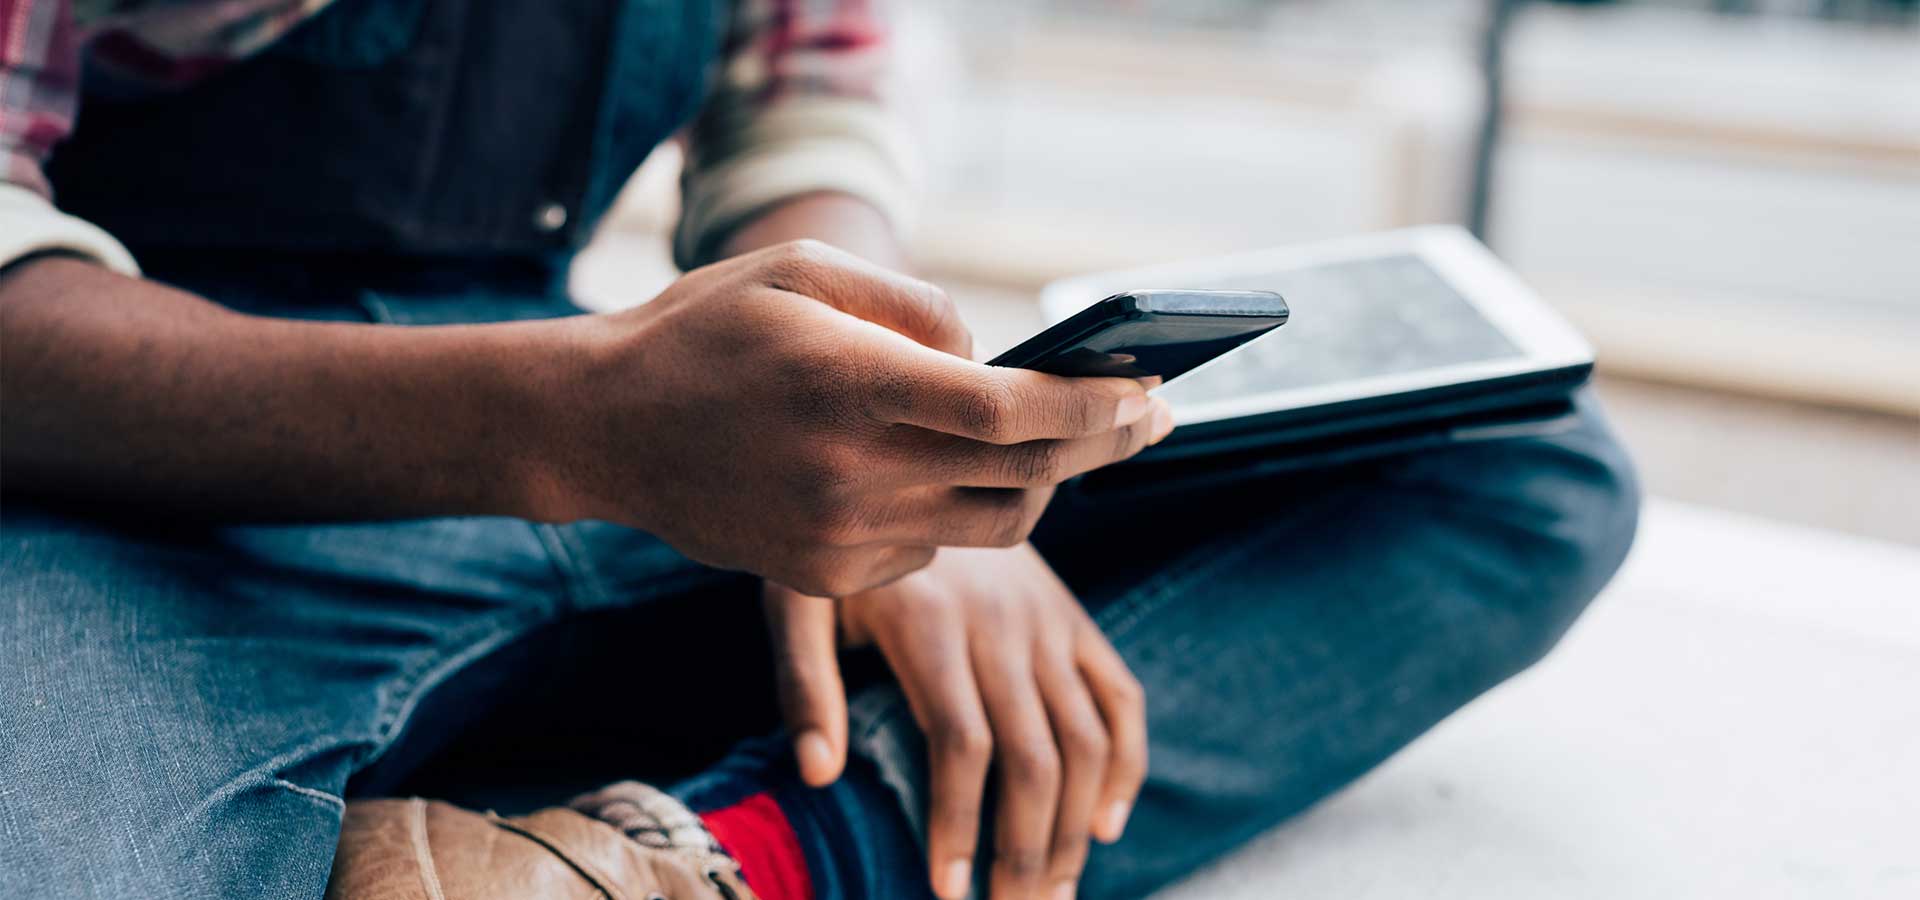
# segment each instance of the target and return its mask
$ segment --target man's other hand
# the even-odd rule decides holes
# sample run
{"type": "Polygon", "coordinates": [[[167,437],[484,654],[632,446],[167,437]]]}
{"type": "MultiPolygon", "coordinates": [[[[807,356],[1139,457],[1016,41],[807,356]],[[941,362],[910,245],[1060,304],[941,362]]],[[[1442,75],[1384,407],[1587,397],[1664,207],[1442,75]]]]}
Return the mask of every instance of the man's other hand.
{"type": "Polygon", "coordinates": [[[933,565],[884,587],[834,601],[767,584],[765,600],[778,660],[779,689],[804,780],[817,786],[833,782],[844,766],[847,743],[846,700],[835,654],[837,629],[845,646],[877,645],[897,677],[930,748],[932,776],[928,864],[936,894],[954,900],[968,893],[989,766],[994,768],[998,793],[990,896],[995,900],[1072,897],[1088,855],[1089,839],[1117,841],[1147,771],[1147,735],[1142,689],[1123,661],[1065,586],[1030,546],[996,550],[943,550],[933,565]]]}

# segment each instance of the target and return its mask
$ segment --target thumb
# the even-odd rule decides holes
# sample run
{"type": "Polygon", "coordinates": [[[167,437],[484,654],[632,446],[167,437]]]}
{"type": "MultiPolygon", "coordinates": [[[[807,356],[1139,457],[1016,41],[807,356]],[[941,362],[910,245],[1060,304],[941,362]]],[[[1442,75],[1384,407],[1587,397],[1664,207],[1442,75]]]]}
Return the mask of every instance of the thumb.
{"type": "Polygon", "coordinates": [[[772,582],[763,583],[763,602],[774,648],[778,694],[785,722],[794,740],[794,750],[803,781],[819,788],[836,781],[845,765],[848,724],[845,691],[836,654],[836,608],[833,599],[806,595],[772,582]]]}
{"type": "Polygon", "coordinates": [[[932,284],[890,269],[818,241],[799,241],[761,251],[762,275],[769,286],[810,297],[851,316],[875,323],[931,348],[972,360],[972,336],[947,292],[932,284]]]}

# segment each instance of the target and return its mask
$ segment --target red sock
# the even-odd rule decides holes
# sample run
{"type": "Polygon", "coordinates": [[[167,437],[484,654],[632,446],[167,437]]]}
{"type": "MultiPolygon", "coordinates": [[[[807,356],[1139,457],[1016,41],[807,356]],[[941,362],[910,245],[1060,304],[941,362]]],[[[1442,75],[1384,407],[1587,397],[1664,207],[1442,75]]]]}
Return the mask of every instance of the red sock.
{"type": "Polygon", "coordinates": [[[733,805],[699,814],[700,818],[725,851],[739,863],[748,886],[764,900],[812,900],[813,894],[803,852],[792,826],[771,795],[762,791],[733,805]]]}

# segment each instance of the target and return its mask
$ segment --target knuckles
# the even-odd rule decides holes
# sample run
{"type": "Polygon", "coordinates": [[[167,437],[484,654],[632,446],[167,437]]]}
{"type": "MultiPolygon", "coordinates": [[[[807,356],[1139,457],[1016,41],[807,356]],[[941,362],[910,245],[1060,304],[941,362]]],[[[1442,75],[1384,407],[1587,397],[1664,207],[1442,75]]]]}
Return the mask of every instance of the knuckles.
{"type": "Polygon", "coordinates": [[[1060,740],[1062,754],[1067,758],[1080,763],[1093,762],[1104,762],[1111,752],[1111,741],[1104,729],[1087,722],[1078,722],[1061,729],[1060,740]]]}
{"type": "Polygon", "coordinates": [[[1050,795],[1059,787],[1062,764],[1058,753],[1051,740],[1025,739],[1000,747],[1001,761],[1006,771],[1006,778],[1024,790],[1050,795]]]}
{"type": "Polygon", "coordinates": [[[1145,689],[1136,676],[1129,672],[1117,677],[1109,688],[1115,703],[1121,707],[1123,712],[1134,717],[1145,717],[1145,689]]]}
{"type": "Polygon", "coordinates": [[[752,275],[769,286],[804,294],[808,286],[835,294],[861,293],[890,307],[893,317],[918,338],[932,339],[945,350],[965,356],[971,350],[971,337],[961,319],[956,305],[945,290],[928,282],[905,276],[877,280],[861,272],[853,256],[819,240],[801,239],[780,244],[763,250],[752,275]]]}
{"type": "Polygon", "coordinates": [[[972,336],[964,324],[957,306],[945,290],[931,283],[910,278],[908,293],[918,333],[930,336],[943,345],[939,348],[963,357],[970,357],[972,348],[972,336]]]}
{"type": "Polygon", "coordinates": [[[1049,859],[1048,848],[1044,846],[1016,846],[1008,845],[995,847],[995,864],[1003,869],[1016,880],[1021,881],[1036,879],[1046,873],[1049,859]]]}
{"type": "Polygon", "coordinates": [[[996,444],[1008,444],[1014,441],[1017,411],[1021,403],[1015,391],[1009,386],[997,381],[984,381],[967,389],[958,397],[955,415],[961,428],[977,439],[996,444]]]}
{"type": "Polygon", "coordinates": [[[1016,445],[1007,454],[1008,475],[1012,479],[1022,484],[1034,487],[1051,486],[1062,481],[1067,477],[1065,444],[1059,441],[1043,440],[1016,445]]]}
{"type": "Polygon", "coordinates": [[[954,722],[936,730],[931,738],[936,753],[943,758],[971,766],[984,767],[990,759],[993,747],[993,739],[990,731],[984,724],[976,722],[954,722]]]}
{"type": "Polygon", "coordinates": [[[777,286],[816,274],[832,266],[834,256],[839,252],[824,242],[809,237],[777,244],[761,251],[762,257],[757,268],[759,273],[767,283],[777,286]]]}

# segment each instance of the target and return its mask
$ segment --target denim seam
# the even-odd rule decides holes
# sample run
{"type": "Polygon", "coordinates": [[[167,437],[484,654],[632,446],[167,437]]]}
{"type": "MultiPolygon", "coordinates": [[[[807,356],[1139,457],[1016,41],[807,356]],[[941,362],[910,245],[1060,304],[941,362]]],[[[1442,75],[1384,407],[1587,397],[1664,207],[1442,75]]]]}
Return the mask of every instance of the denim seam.
{"type": "Polygon", "coordinates": [[[579,576],[581,561],[584,557],[576,543],[568,542],[557,526],[541,523],[527,523],[529,527],[547,554],[549,565],[559,584],[563,610],[577,611],[585,607],[584,599],[581,595],[584,584],[579,576]]]}
{"type": "MultiPolygon", "coordinates": [[[[361,743],[357,740],[330,737],[309,742],[251,767],[232,777],[198,801],[189,815],[199,815],[245,790],[264,786],[291,792],[316,802],[322,797],[338,800],[331,793],[297,784],[277,774],[291,766],[310,759],[326,751],[361,743]]],[[[339,800],[340,806],[344,809],[344,800],[339,800]]]]}
{"type": "Polygon", "coordinates": [[[582,541],[576,529],[564,526],[543,526],[550,529],[556,541],[565,548],[570,582],[573,589],[571,596],[579,609],[582,603],[600,606],[607,604],[608,594],[592,554],[582,541]]]}
{"type": "Polygon", "coordinates": [[[330,792],[301,785],[284,778],[275,778],[270,784],[337,811],[344,811],[346,800],[341,796],[330,792]]]}

